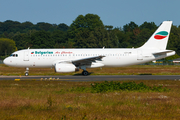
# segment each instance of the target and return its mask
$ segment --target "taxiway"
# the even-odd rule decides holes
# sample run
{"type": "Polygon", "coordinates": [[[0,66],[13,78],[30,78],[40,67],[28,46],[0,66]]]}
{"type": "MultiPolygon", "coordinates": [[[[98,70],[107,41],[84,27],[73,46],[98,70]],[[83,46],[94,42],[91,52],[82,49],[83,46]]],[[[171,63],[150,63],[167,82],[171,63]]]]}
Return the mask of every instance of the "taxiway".
{"type": "Polygon", "coordinates": [[[0,80],[51,80],[68,81],[77,81],[75,82],[84,81],[104,81],[121,80],[179,80],[180,82],[180,75],[111,75],[113,76],[109,75],[104,75],[94,76],[88,75],[90,76],[0,76],[0,80]]]}

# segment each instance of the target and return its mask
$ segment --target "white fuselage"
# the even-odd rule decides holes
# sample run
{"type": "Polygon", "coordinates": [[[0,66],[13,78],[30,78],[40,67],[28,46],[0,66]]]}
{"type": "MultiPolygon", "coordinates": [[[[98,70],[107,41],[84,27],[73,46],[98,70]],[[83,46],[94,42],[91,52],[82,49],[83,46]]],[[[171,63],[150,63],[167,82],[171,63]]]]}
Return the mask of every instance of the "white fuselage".
{"type": "Polygon", "coordinates": [[[101,55],[104,56],[101,61],[96,60],[97,63],[101,63],[106,67],[116,67],[140,64],[163,58],[170,56],[175,54],[175,52],[166,53],[158,55],[153,55],[152,53],[158,50],[152,50],[154,51],[147,49],[148,50],[138,49],[112,49],[108,49],[104,48],[106,49],[29,49],[17,51],[12,54],[12,56],[6,58],[4,61],[5,64],[10,66],[19,67],[54,67],[54,66],[57,62],[66,61],[71,61],[79,59],[92,57],[101,55]]]}

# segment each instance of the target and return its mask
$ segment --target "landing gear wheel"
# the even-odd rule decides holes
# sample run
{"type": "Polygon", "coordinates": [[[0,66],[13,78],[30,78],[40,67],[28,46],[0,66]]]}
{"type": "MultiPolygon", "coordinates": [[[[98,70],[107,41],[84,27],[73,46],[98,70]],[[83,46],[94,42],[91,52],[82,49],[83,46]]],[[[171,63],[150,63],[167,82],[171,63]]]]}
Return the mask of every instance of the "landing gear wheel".
{"type": "Polygon", "coordinates": [[[30,74],[27,72],[26,71],[25,76],[28,76],[30,74]]]}
{"type": "Polygon", "coordinates": [[[87,76],[88,75],[88,71],[84,71],[83,70],[82,75],[87,76]]]}
{"type": "Polygon", "coordinates": [[[29,68],[27,67],[25,72],[25,76],[28,76],[29,74],[29,68]]]}

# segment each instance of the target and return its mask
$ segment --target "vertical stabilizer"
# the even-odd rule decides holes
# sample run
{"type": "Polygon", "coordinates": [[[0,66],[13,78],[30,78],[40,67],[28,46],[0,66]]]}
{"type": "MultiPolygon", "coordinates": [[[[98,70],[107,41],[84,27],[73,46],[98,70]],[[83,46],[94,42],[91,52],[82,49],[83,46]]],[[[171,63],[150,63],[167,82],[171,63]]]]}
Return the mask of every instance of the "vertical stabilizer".
{"type": "Polygon", "coordinates": [[[167,45],[167,44],[170,33],[170,30],[172,25],[172,21],[164,21],[154,33],[144,45],[139,48],[140,49],[150,49],[165,50],[167,45]]]}

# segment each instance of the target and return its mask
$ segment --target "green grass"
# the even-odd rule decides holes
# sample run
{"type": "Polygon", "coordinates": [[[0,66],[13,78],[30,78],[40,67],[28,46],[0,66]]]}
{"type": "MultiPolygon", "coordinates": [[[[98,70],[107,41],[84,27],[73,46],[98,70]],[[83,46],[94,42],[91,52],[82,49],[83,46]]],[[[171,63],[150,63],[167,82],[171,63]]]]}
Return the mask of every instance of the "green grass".
{"type": "MultiPolygon", "coordinates": [[[[110,81],[111,82],[106,81],[104,82],[99,83],[97,82],[93,83],[92,82],[90,87],[86,87],[82,86],[83,87],[78,87],[70,89],[70,91],[87,92],[95,93],[112,92],[130,91],[147,92],[166,92],[170,91],[170,89],[166,89],[168,88],[161,86],[163,85],[153,86],[148,86],[143,83],[143,82],[136,84],[138,83],[132,82],[122,82],[114,81],[116,82],[110,81]]],[[[61,91],[62,93],[62,90],[61,91]]]]}
{"type": "MultiPolygon", "coordinates": [[[[139,92],[144,91],[142,92],[147,91],[162,92],[169,91],[169,89],[165,88],[164,88],[161,86],[155,86],[151,87],[146,85],[142,82],[137,84],[138,83],[132,82],[127,82],[119,83],[121,82],[116,82],[110,81],[112,82],[104,81],[106,82],[98,83],[91,84],[91,91],[94,93],[108,92],[119,91],[141,91],[139,92]]],[[[83,88],[82,90],[86,89],[83,87],[82,87],[83,88]]]]}
{"type": "Polygon", "coordinates": [[[25,119],[30,120],[32,119],[37,120],[41,119],[54,120],[65,119],[80,120],[84,119],[91,120],[97,119],[99,120],[134,119],[180,119],[180,100],[179,102],[180,95],[180,81],[160,80],[149,80],[145,81],[141,80],[142,81],[123,81],[119,82],[123,85],[125,89],[128,85],[131,88],[142,88],[142,86],[149,89],[146,90],[124,89],[119,90],[115,89],[111,89],[118,84],[121,86],[118,82],[97,82],[93,83],[89,82],[79,82],[57,81],[0,81],[0,120],[7,119],[11,120],[14,119],[23,120],[25,119]],[[100,92],[96,91],[92,91],[92,88],[97,85],[97,89],[101,88],[100,85],[105,86],[109,85],[111,90],[104,91],[100,92]],[[156,87],[160,90],[148,90],[156,87]],[[157,87],[161,86],[160,88],[157,87]]]}

